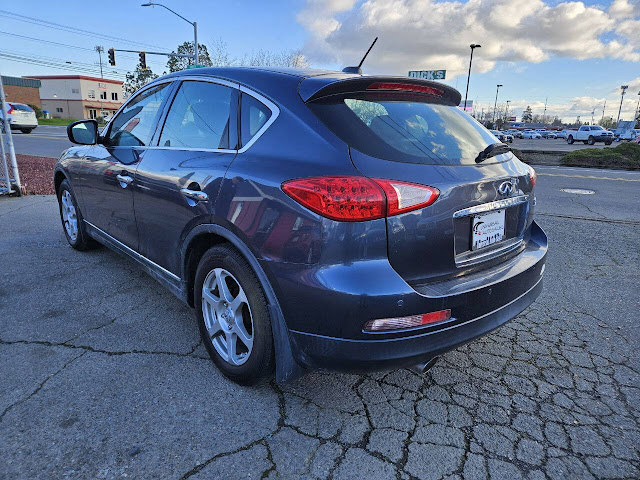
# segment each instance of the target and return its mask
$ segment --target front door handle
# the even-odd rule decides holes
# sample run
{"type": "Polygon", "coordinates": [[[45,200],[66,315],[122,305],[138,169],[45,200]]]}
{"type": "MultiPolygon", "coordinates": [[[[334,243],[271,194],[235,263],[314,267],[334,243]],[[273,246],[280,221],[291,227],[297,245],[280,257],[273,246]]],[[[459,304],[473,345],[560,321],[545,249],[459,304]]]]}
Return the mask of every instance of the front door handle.
{"type": "Polygon", "coordinates": [[[197,202],[208,202],[208,196],[205,192],[198,190],[194,190],[186,188],[182,188],[180,191],[182,195],[186,197],[188,201],[191,200],[190,205],[194,206],[197,202]]]}
{"type": "Polygon", "coordinates": [[[127,175],[118,174],[116,177],[118,180],[122,188],[125,188],[133,182],[134,180],[133,178],[127,175]]]}

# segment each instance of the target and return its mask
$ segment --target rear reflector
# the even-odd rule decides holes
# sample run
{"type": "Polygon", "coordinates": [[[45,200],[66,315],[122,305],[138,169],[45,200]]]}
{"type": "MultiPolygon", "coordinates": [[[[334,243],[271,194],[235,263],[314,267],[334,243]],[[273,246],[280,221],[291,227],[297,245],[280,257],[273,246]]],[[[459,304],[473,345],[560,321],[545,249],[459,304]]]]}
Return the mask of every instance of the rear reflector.
{"type": "Polygon", "coordinates": [[[421,326],[436,323],[451,319],[451,310],[449,309],[433,312],[409,316],[370,320],[365,323],[364,328],[365,331],[375,331],[394,330],[418,327],[421,326]]]}
{"type": "Polygon", "coordinates": [[[438,96],[443,96],[445,91],[434,87],[424,85],[404,83],[377,82],[368,86],[366,90],[384,90],[414,92],[428,94],[438,96]]]}
{"type": "Polygon", "coordinates": [[[348,176],[328,176],[326,177],[311,177],[287,181],[282,184],[282,190],[292,198],[305,207],[323,216],[334,220],[345,221],[361,221],[372,220],[407,212],[431,205],[439,197],[439,191],[433,187],[386,179],[370,179],[366,177],[348,176]]]}

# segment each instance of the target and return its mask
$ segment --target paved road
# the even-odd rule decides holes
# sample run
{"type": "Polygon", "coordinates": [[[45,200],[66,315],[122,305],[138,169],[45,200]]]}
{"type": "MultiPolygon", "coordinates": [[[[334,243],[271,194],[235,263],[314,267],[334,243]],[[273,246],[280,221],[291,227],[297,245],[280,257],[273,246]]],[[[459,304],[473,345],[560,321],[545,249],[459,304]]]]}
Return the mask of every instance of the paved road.
{"type": "Polygon", "coordinates": [[[72,145],[67,136],[65,126],[57,126],[41,125],[28,134],[14,131],[12,136],[16,153],[20,154],[53,157],[58,158],[63,151],[72,145]]]}
{"type": "Polygon", "coordinates": [[[0,200],[0,366],[0,478],[287,478],[386,479],[484,478],[513,479],[639,478],[640,412],[640,307],[638,294],[640,255],[640,174],[539,167],[537,219],[551,237],[545,289],[538,301],[515,320],[486,337],[444,355],[429,374],[422,377],[405,370],[368,375],[310,374],[293,384],[242,388],[225,380],[210,363],[199,340],[193,313],[132,263],[105,249],[81,253],[66,246],[52,196],[0,200]],[[563,193],[560,188],[593,189],[593,196],[563,193]]]}

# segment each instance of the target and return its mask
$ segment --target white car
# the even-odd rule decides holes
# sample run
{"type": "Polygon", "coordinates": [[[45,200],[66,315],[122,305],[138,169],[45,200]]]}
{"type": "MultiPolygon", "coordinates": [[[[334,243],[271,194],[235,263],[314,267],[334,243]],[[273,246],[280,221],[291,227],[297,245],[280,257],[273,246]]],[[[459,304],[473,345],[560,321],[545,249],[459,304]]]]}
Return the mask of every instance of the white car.
{"type": "Polygon", "coordinates": [[[567,135],[566,129],[561,131],[557,131],[555,132],[558,139],[559,138],[566,139],[567,135]]]}
{"type": "Polygon", "coordinates": [[[7,119],[12,130],[19,130],[23,133],[27,134],[29,133],[38,126],[37,118],[34,110],[27,105],[13,102],[6,102],[7,110],[7,119]]]}
{"type": "Polygon", "coordinates": [[[524,139],[540,139],[543,137],[537,131],[531,130],[524,130],[522,133],[524,139]]]}

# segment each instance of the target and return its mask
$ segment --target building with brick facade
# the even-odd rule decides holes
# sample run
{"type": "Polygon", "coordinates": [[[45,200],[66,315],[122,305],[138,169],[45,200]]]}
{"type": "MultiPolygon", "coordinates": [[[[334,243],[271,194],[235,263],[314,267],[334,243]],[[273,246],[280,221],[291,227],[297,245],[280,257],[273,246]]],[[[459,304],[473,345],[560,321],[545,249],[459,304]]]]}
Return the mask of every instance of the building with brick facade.
{"type": "Polygon", "coordinates": [[[19,103],[36,106],[41,109],[41,103],[39,90],[41,86],[40,80],[28,78],[2,76],[2,80],[6,101],[19,103]]]}
{"type": "Polygon", "coordinates": [[[37,76],[29,77],[41,81],[40,94],[42,109],[48,111],[51,116],[57,118],[65,118],[86,119],[104,116],[112,117],[115,112],[123,103],[123,81],[78,75],[61,75],[59,76],[37,76]]]}

